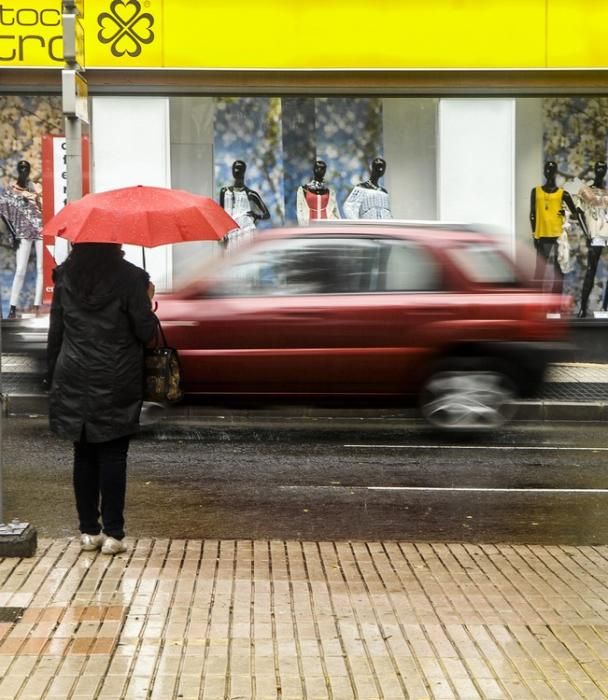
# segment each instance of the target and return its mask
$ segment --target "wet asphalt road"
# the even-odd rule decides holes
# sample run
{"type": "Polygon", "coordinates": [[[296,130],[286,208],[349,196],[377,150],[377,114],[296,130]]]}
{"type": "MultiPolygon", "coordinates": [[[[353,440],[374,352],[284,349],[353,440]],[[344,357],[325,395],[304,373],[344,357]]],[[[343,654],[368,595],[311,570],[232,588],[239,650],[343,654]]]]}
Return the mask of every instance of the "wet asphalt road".
{"type": "MultiPolygon", "coordinates": [[[[327,417],[287,418],[226,414],[221,418],[205,418],[189,423],[175,421],[155,426],[133,442],[130,453],[127,516],[128,535],[181,538],[215,538],[384,539],[561,544],[608,544],[608,426],[597,424],[515,424],[491,437],[442,438],[419,422],[378,415],[364,419],[327,417]]],[[[45,417],[3,419],[4,519],[31,521],[42,537],[74,535],[76,529],[71,482],[70,445],[50,435],[45,417]]]]}

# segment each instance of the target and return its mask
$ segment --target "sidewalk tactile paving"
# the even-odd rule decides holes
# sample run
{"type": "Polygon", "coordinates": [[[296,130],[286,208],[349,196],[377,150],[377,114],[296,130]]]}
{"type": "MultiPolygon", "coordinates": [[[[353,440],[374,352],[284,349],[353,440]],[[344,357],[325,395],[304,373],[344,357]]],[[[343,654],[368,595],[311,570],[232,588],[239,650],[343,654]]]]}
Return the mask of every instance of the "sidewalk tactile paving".
{"type": "MultiPolygon", "coordinates": [[[[592,401],[608,402],[608,364],[578,363],[556,363],[549,366],[545,383],[539,393],[538,399],[551,401],[586,402],[592,401]]],[[[21,395],[42,396],[42,382],[43,366],[40,360],[23,355],[3,354],[2,359],[0,391],[9,395],[21,395]]]]}
{"type": "Polygon", "coordinates": [[[183,698],[255,698],[361,700],[411,698],[478,700],[540,698],[608,698],[608,546],[579,547],[392,542],[354,542],[129,540],[130,551],[113,559],[97,553],[80,553],[77,540],[41,540],[37,557],[21,560],[0,560],[2,605],[27,608],[17,621],[0,623],[0,699],[183,698]]]}

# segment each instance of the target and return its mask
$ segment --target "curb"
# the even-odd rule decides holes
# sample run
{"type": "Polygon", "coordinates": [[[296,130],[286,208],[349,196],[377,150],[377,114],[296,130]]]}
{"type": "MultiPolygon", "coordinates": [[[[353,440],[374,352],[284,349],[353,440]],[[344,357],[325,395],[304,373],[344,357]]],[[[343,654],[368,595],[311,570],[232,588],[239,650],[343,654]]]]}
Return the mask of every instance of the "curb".
{"type": "Polygon", "coordinates": [[[585,402],[545,400],[526,401],[517,403],[517,409],[514,419],[516,421],[561,421],[600,422],[608,420],[608,403],[602,401],[590,402],[585,402]]]}
{"type": "MultiPolygon", "coordinates": [[[[348,418],[355,419],[372,418],[378,420],[385,418],[420,419],[420,412],[415,408],[392,409],[380,408],[323,408],[288,405],[275,408],[239,409],[223,406],[178,405],[167,408],[154,404],[147,404],[143,410],[142,425],[150,424],[163,420],[190,418],[203,418],[220,417],[228,419],[252,417],[281,420],[287,418],[348,418]]],[[[585,402],[545,400],[517,401],[517,409],[513,420],[539,422],[550,421],[608,422],[608,402],[600,401],[585,402]]],[[[5,394],[0,397],[4,416],[19,415],[39,416],[48,414],[48,396],[43,394],[5,394]]]]}

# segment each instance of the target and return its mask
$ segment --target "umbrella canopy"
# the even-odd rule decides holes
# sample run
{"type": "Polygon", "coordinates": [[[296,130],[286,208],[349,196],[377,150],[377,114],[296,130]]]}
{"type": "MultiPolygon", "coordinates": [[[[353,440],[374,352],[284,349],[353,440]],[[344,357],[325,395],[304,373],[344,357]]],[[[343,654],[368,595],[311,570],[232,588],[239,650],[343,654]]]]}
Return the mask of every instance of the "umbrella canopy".
{"type": "Polygon", "coordinates": [[[209,240],[221,240],[229,231],[238,227],[235,221],[212,199],[180,190],[143,186],[136,186],[86,195],[82,199],[69,203],[43,226],[43,235],[60,236],[74,243],[116,243],[150,247],[181,242],[209,240]]]}

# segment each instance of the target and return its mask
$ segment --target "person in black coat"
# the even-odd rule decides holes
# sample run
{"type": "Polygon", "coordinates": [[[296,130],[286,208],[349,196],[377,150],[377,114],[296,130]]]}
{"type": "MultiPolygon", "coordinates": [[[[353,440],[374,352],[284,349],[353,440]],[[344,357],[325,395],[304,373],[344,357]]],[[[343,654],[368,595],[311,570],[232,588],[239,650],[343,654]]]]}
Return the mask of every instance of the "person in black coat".
{"type": "Polygon", "coordinates": [[[73,481],[81,534],[81,550],[101,549],[103,553],[114,554],[124,551],[124,514],[127,456],[130,436],[138,430],[143,397],[143,347],[153,338],[157,323],[151,304],[154,288],[146,272],[124,260],[120,245],[105,243],[75,243],[68,259],[54,270],[54,287],[47,347],[50,428],[56,434],[74,442],[74,462],[73,481]],[[103,530],[98,522],[101,514],[103,530]]]}

